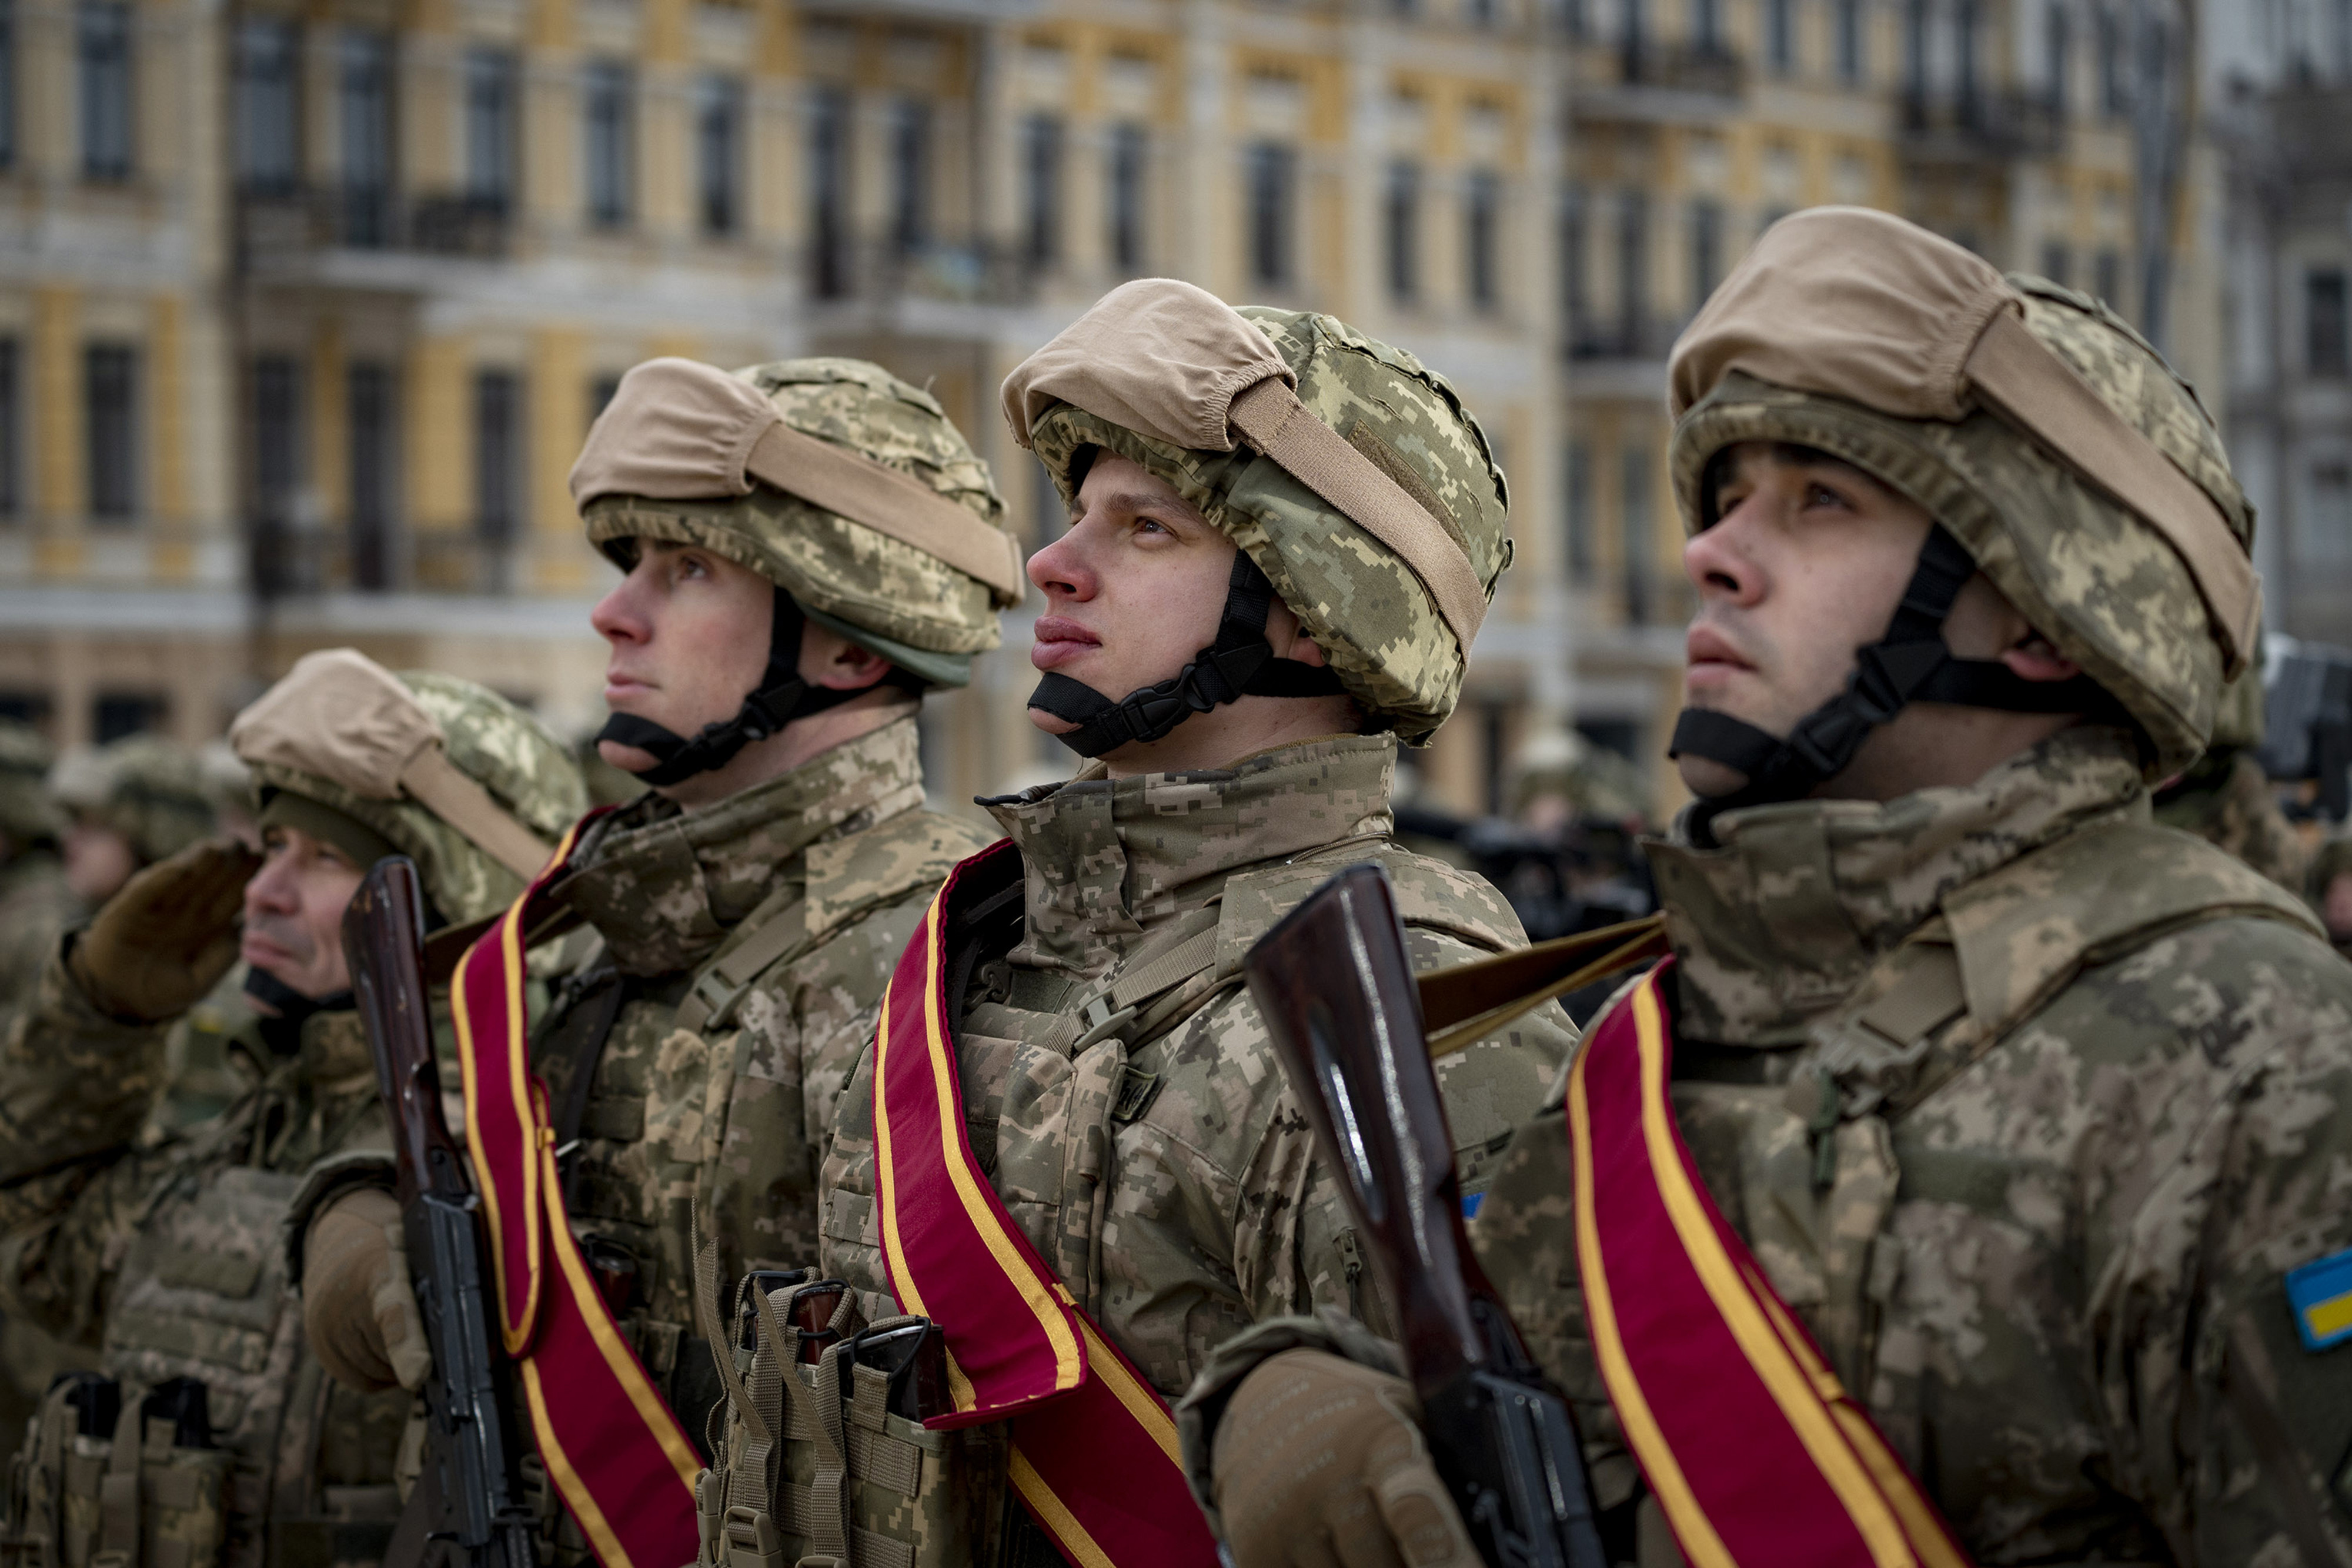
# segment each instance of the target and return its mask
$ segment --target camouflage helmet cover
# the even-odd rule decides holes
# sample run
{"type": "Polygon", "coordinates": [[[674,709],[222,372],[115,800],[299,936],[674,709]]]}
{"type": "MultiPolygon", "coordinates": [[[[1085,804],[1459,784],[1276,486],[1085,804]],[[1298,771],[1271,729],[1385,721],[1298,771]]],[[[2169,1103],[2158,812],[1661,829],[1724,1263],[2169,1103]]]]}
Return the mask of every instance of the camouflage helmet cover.
{"type": "Polygon", "coordinates": [[[675,475],[646,482],[647,444],[663,439],[662,409],[645,407],[650,394],[672,396],[719,373],[683,361],[654,361],[635,369],[591,435],[572,479],[591,541],[626,570],[639,538],[698,544],[760,574],[788,591],[811,617],[937,685],[960,685],[969,681],[970,655],[999,645],[998,612],[1022,595],[1017,549],[1003,529],[1004,508],[986,465],[929,393],[863,360],[826,357],[777,361],[731,372],[773,411],[764,422],[856,455],[921,486],[913,502],[941,497],[993,532],[994,539],[967,528],[960,543],[975,546],[979,559],[958,566],[929,549],[769,481],[765,473],[746,476],[743,451],[734,454],[731,474],[675,475]]]}
{"type": "Polygon", "coordinates": [[[121,832],[142,862],[152,864],[209,836],[216,828],[215,813],[198,758],[188,751],[158,736],[136,733],[96,748],[74,751],[60,758],[51,777],[50,790],[57,801],[79,818],[121,832]]]}
{"type": "Polygon", "coordinates": [[[585,789],[567,749],[539,721],[499,695],[467,679],[430,671],[385,672],[350,649],[309,656],[241,716],[231,737],[252,775],[257,800],[279,789],[305,797],[358,821],[416,862],[425,894],[445,921],[458,925],[495,912],[521,894],[522,876],[392,778],[372,782],[365,793],[349,780],[350,758],[328,755],[333,739],[311,726],[289,729],[247,723],[298,684],[338,672],[321,669],[320,660],[357,661],[401,688],[438,730],[441,749],[457,772],[481,788],[499,809],[551,846],[587,808],[585,789]]]}
{"type": "MultiPolygon", "coordinates": [[[[2228,664],[2251,653],[2242,604],[2222,614],[2193,560],[2144,508],[2126,504],[2006,413],[1979,401],[1949,418],[1889,413],[1847,397],[1791,387],[1733,368],[1703,389],[1680,372],[1705,315],[1676,350],[1677,397],[1693,392],[1675,428],[1670,465],[1685,528],[1695,532],[1710,522],[1703,485],[1713,456],[1733,444],[1754,441],[1808,445],[1851,463],[1917,502],[1948,530],[2029,622],[2125,706],[2146,737],[2145,772],[2153,779],[2184,768],[2209,742],[2228,664]]],[[[2191,390],[2137,333],[2097,300],[2026,275],[2002,279],[2024,328],[2146,444],[2217,513],[2212,530],[2242,556],[2251,549],[2254,513],[2233,477],[2218,434],[2191,390]]],[[[1895,243],[1949,245],[1885,214],[1870,214],[1871,223],[1907,230],[1895,243]]],[[[1790,222],[1845,215],[1819,209],[1790,222]]]]}
{"type": "Polygon", "coordinates": [[[13,720],[0,719],[0,832],[20,847],[54,839],[63,825],[46,784],[55,758],[49,745],[34,727],[13,720]]]}
{"type": "MultiPolygon", "coordinates": [[[[1255,561],[1322,651],[1350,696],[1409,743],[1425,743],[1459,702],[1469,636],[1510,559],[1507,484],[1484,431],[1450,382],[1406,351],[1373,339],[1328,315],[1245,306],[1234,313],[1269,342],[1294,381],[1297,400],[1442,528],[1458,560],[1466,557],[1465,596],[1475,601],[1466,625],[1407,559],[1378,533],[1257,448],[1250,436],[1224,450],[1167,440],[1165,427],[1186,419],[1187,410],[1160,410],[1154,418],[1115,413],[1108,399],[1094,399],[1095,412],[1038,390],[1023,368],[1006,382],[1005,406],[1016,437],[1036,453],[1066,504],[1076,506],[1075,457],[1086,447],[1125,455],[1169,486],[1255,561]],[[1162,434],[1143,434],[1134,423],[1160,424],[1162,434]]],[[[1157,278],[1115,290],[1183,289],[1213,302],[1202,291],[1157,278]]]]}

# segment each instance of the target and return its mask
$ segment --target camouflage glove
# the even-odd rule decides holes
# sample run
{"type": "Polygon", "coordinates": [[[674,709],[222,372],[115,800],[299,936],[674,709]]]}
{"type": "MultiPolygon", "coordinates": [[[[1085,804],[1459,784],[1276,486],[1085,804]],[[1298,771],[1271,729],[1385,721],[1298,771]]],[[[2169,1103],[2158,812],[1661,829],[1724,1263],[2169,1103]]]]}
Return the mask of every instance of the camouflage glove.
{"type": "Polygon", "coordinates": [[[161,1022],[184,1013],[211,990],[236,960],[244,886],[262,863],[258,856],[233,840],[199,842],[137,873],[100,908],[89,927],[73,941],[66,960],[75,979],[93,1006],[115,1018],[146,1023],[161,1022]]]}
{"type": "Polygon", "coordinates": [[[1214,1432],[1212,1466],[1213,1497],[1234,1568],[1480,1568],[1480,1559],[1438,1474],[1418,1425],[1418,1403],[1404,1379],[1324,1351],[1290,1349],[1261,1364],[1233,1393],[1214,1432]]]}
{"type": "Polygon", "coordinates": [[[431,1368],[431,1357],[408,1270],[400,1209],[391,1194],[379,1187],[363,1186],[334,1200],[311,1220],[304,1243],[301,1287],[305,1333],[319,1360],[337,1381],[363,1393],[420,1388],[431,1368]]]}

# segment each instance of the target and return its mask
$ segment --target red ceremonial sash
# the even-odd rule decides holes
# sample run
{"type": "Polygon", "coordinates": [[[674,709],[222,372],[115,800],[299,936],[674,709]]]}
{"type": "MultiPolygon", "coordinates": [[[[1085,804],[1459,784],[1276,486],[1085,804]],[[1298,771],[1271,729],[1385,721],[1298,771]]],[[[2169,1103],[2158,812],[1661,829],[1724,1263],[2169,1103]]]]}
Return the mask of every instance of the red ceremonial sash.
{"type": "Polygon", "coordinates": [[[1012,1421],[1011,1481],[1034,1517],[1077,1568],[1213,1568],[1217,1550],[1184,1479],[1175,1424],[1161,1398],[1083,1312],[1008,1215],[969,1146],[944,977],[946,935],[953,913],[970,902],[969,889],[1000,879],[1016,846],[1001,841],[952,871],[898,961],[877,1022],[874,1074],[877,1217],[888,1281],[901,1309],[939,1322],[950,1353],[950,1378],[957,1410],[929,1423],[939,1427],[1012,1421]]]}
{"type": "Polygon", "coordinates": [[[460,958],[451,985],[451,1003],[465,1097],[467,1142],[489,1231],[503,1343],[519,1369],[541,1461],[604,1568],[678,1568],[698,1553],[693,1488],[701,1463],[698,1453],[625,1340],[595,1282],[565,1215],[546,1092],[529,1062],[523,932],[545,908],[544,890],[562,873],[579,833],[596,811],[572,827],[531,885],[460,958]]]}
{"type": "Polygon", "coordinates": [[[1667,1092],[1672,1041],[1659,989],[1674,961],[1669,957],[1594,1023],[1568,1080],[1567,1119],[1572,1155],[1578,1262],[1592,1343],[1608,1394],[1644,1477],[1691,1568],[1800,1564],[1813,1568],[1967,1568],[1967,1557],[1931,1503],[1842,1384],[1708,1195],[1675,1124],[1667,1092]]]}

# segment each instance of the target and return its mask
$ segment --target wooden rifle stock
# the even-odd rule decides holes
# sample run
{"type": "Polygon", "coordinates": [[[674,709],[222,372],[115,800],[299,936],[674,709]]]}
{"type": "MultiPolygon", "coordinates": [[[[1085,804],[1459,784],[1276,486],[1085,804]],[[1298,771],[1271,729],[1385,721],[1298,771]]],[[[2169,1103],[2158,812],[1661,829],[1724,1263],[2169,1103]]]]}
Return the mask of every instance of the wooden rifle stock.
{"type": "Polygon", "coordinates": [[[1396,1312],[1410,1377],[1421,1399],[1433,1458],[1481,1551],[1493,1568],[1606,1568],[1580,1448],[1566,1402],[1543,1378],[1468,1241],[1451,1141],[1393,892],[1382,869],[1367,863],[1339,873],[1256,944],[1244,963],[1250,990],[1326,1161],[1333,1167],[1396,1312]]]}

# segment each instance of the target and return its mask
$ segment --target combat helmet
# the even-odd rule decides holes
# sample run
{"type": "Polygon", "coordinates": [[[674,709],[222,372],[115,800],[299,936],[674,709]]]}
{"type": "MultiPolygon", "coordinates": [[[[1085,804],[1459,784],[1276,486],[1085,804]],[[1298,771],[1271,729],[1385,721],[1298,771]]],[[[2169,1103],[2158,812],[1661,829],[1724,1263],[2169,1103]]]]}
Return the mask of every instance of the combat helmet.
{"type": "Polygon", "coordinates": [[[344,848],[363,866],[393,852],[414,859],[436,925],[462,924],[499,911],[517,897],[587,804],[579,775],[565,748],[538,721],[499,695],[467,680],[435,672],[392,673],[352,648],[312,653],[235,719],[229,741],[252,774],[260,821],[295,826],[344,848]]]}
{"type": "Polygon", "coordinates": [[[722,766],[744,746],[773,735],[791,720],[859,695],[807,685],[797,674],[803,617],[892,662],[892,680],[913,690],[969,684],[971,656],[999,644],[998,612],[1020,600],[1025,587],[1019,548],[1003,528],[1004,507],[987,467],[934,398],[870,362],[845,358],[791,359],[729,373],[680,358],[649,360],[628,371],[591,432],[569,480],[591,541],[627,571],[643,539],[698,544],[766,578],[776,589],[767,669],[736,716],[687,738],[638,716],[614,713],[599,737],[648,751],[658,762],[637,776],[658,787],[722,766]]]}
{"type": "Polygon", "coordinates": [[[47,779],[54,762],[51,749],[41,735],[28,725],[0,718],[0,831],[15,851],[55,839],[62,825],[47,789],[47,779]]]}
{"type": "Polygon", "coordinates": [[[1123,284],[1012,372],[1001,394],[1014,440],[1035,453],[1073,507],[1091,453],[1107,450],[1139,464],[1236,543],[1239,554],[1215,643],[1173,676],[1115,700],[1056,672],[1045,675],[1030,705],[1078,724],[1060,739],[1087,756],[1163,736],[1189,716],[1246,695],[1310,696],[1345,691],[1374,724],[1414,744],[1427,740],[1458,702],[1468,650],[1512,551],[1507,534],[1507,487],[1483,430],[1451,385],[1409,353],[1372,339],[1328,315],[1227,305],[1200,287],[1168,278],[1123,284]],[[1324,670],[1274,657],[1263,629],[1272,596],[1291,609],[1328,659],[1324,670]]]}
{"type": "Polygon", "coordinates": [[[1886,213],[1833,206],[1798,213],[1769,228],[1678,340],[1670,363],[1673,480],[1685,527],[1695,534],[1715,523],[1712,460],[1733,444],[1758,441],[1811,446],[1854,465],[1917,502],[1935,522],[1886,635],[1861,650],[1845,690],[1779,737],[1712,710],[1685,709],[1673,749],[1717,759],[1747,776],[1748,786],[1704,810],[1801,797],[1845,767],[1871,729],[1913,701],[2107,716],[2135,730],[2148,779],[2179,771],[2208,744],[2223,685],[2252,661],[2259,628],[2259,586],[2249,561],[2253,517],[2206,411],[2155,350],[2098,301],[2035,277],[2003,274],[1961,247],[1886,213]],[[2063,683],[2027,683],[2000,663],[1952,657],[1940,629],[1960,588],[1979,570],[2082,675],[2063,683]]]}
{"type": "Polygon", "coordinates": [[[109,828],[121,834],[142,863],[154,863],[209,836],[215,829],[215,815],[199,762],[192,753],[158,736],[134,734],[100,747],[69,752],[57,763],[48,783],[52,798],[78,819],[109,828]]]}

